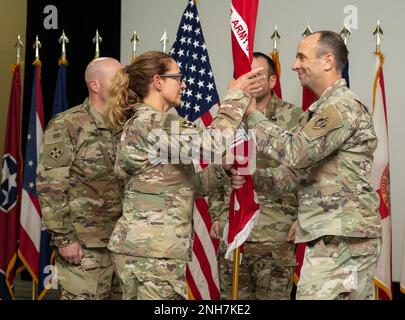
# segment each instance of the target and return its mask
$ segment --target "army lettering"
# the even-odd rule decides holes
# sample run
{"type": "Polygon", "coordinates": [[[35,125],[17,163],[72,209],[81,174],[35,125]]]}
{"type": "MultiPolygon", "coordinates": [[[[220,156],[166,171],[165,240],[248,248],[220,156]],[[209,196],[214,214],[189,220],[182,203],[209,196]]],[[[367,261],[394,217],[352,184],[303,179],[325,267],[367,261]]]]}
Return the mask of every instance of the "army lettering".
{"type": "Polygon", "coordinates": [[[245,22],[239,14],[232,5],[231,8],[231,29],[242,50],[249,58],[249,46],[248,48],[249,41],[248,32],[248,28],[245,22]]]}

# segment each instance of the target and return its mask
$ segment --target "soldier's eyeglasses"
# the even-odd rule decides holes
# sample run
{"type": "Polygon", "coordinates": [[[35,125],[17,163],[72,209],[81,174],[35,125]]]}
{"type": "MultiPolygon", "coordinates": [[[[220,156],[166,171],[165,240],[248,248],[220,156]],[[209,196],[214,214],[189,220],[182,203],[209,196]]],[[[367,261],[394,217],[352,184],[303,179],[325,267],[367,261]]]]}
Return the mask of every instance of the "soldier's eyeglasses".
{"type": "Polygon", "coordinates": [[[177,80],[179,84],[182,84],[183,80],[183,76],[180,72],[179,74],[160,74],[159,76],[163,78],[172,78],[177,80]]]}

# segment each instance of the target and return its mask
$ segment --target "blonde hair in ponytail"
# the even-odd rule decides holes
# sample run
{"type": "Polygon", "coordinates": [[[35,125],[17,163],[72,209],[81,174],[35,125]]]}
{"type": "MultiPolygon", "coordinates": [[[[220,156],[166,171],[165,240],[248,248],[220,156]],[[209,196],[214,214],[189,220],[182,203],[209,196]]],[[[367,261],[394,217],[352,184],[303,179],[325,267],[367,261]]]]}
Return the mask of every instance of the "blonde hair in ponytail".
{"type": "Polygon", "coordinates": [[[112,82],[109,98],[107,102],[107,122],[110,127],[117,129],[122,128],[125,122],[132,116],[134,107],[138,103],[142,102],[149,92],[149,86],[152,82],[154,75],[166,73],[170,68],[170,62],[175,60],[171,56],[161,52],[155,51],[149,51],[142,54],[135,59],[132,64],[123,68],[117,72],[112,82]]]}
{"type": "Polygon", "coordinates": [[[130,117],[132,113],[132,110],[135,104],[141,102],[141,99],[133,91],[129,89],[129,76],[125,71],[125,67],[117,72],[112,81],[112,84],[109,93],[109,98],[107,101],[107,124],[112,128],[117,129],[122,128],[124,124],[130,117]]]}

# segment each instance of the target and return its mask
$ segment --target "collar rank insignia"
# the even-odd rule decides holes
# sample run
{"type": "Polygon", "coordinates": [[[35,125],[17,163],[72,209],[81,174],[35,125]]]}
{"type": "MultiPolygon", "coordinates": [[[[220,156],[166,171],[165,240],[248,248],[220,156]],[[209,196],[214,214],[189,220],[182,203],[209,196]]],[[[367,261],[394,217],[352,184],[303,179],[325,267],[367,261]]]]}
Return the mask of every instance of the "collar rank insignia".
{"type": "Polygon", "coordinates": [[[61,150],[55,147],[56,148],[53,148],[51,152],[49,154],[50,157],[56,161],[58,161],[62,155],[64,153],[61,150]]]}
{"type": "Polygon", "coordinates": [[[314,126],[314,129],[324,129],[326,126],[328,121],[328,117],[320,117],[316,122],[314,126]]]}

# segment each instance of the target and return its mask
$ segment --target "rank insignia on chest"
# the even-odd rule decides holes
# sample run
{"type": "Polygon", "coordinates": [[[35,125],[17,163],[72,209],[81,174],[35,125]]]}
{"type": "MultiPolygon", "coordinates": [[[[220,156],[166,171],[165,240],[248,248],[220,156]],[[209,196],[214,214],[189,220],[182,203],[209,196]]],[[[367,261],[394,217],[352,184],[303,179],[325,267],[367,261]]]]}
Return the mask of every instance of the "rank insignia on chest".
{"type": "Polygon", "coordinates": [[[196,126],[193,122],[188,120],[184,120],[183,122],[182,120],[181,126],[187,128],[196,128],[196,126]]]}
{"type": "Polygon", "coordinates": [[[56,161],[58,161],[63,154],[62,150],[59,149],[55,147],[56,148],[53,148],[51,152],[49,154],[50,157],[56,161]]]}
{"type": "Polygon", "coordinates": [[[328,117],[322,117],[320,118],[315,122],[314,129],[324,129],[326,126],[328,121],[328,117]]]}

